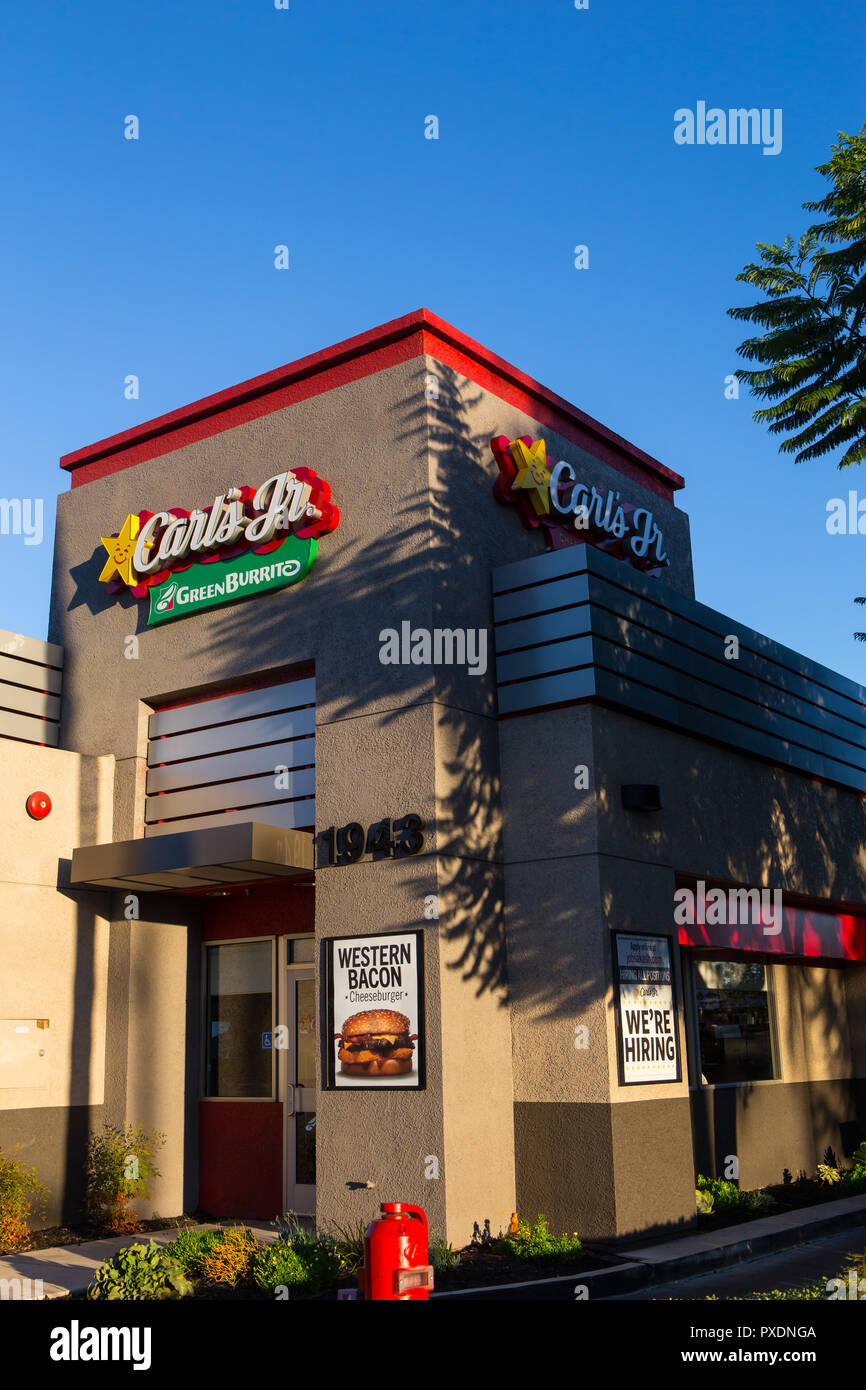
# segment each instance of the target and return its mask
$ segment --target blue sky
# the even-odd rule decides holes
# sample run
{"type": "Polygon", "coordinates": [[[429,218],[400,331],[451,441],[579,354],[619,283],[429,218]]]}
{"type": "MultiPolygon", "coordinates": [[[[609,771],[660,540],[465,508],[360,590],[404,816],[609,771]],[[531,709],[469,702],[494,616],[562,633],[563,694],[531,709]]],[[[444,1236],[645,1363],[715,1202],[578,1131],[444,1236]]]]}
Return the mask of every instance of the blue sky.
{"type": "Polygon", "coordinates": [[[856,679],[866,681],[866,649],[851,638],[866,618],[851,600],[866,589],[866,537],[826,534],[827,500],[866,486],[858,471],[839,474],[832,459],[796,466],[751,418],[752,399],[725,400],[724,382],[748,329],[727,319],[725,308],[754,298],[735,278],[759,240],[776,241],[806,226],[801,203],[826,191],[815,170],[840,130],[856,131],[864,120],[862,3],[734,0],[724,5],[597,0],[579,12],[571,0],[291,0],[288,12],[265,0],[150,0],[145,4],[23,5],[4,11],[4,79],[0,92],[4,210],[0,220],[1,402],[0,493],[45,499],[46,533],[41,546],[0,535],[0,627],[45,636],[55,497],[69,485],[58,456],[425,304],[686,477],[679,502],[691,515],[698,598],[856,679]],[[782,153],[766,157],[759,146],[678,146],[673,140],[675,109],[706,105],[783,109],[782,153]],[[273,247],[290,246],[291,270],[274,270],[273,247]],[[124,377],[140,376],[140,399],[124,400],[124,377]],[[574,270],[574,245],[589,246],[589,270],[574,270]],[[140,140],[122,138],[129,113],[140,117],[140,140]],[[440,118],[439,140],[423,138],[428,114],[440,118]]]}

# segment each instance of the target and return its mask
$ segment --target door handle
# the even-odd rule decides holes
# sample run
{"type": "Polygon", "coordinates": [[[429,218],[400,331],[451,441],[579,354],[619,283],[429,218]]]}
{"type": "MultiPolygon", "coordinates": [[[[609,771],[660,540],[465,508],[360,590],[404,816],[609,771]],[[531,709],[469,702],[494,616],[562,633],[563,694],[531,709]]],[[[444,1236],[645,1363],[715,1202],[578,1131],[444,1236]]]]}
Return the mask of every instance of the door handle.
{"type": "Polygon", "coordinates": [[[295,1107],[296,1101],[295,1092],[296,1094],[296,1087],[293,1083],[288,1083],[288,1089],[291,1093],[291,1107],[288,1111],[288,1116],[291,1117],[296,1113],[295,1107]]]}

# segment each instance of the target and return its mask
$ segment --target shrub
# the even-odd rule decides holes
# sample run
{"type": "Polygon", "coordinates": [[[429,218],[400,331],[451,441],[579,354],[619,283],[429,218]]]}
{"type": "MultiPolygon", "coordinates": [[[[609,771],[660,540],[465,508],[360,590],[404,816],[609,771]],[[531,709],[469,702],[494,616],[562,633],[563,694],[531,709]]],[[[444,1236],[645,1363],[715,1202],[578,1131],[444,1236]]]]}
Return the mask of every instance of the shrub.
{"type": "Polygon", "coordinates": [[[853,1154],[853,1165],[851,1169],[843,1171],[840,1176],[840,1183],[847,1190],[853,1193],[858,1193],[866,1190],[866,1143],[861,1143],[853,1154]]]}
{"type": "Polygon", "coordinates": [[[345,1274],[353,1274],[363,1265],[365,1256],[365,1225],[359,1220],[354,1226],[342,1227],[335,1223],[331,1223],[328,1229],[332,1237],[335,1249],[340,1261],[341,1272],[345,1274]]]}
{"type": "Polygon", "coordinates": [[[30,1242],[30,1221],[31,1217],[44,1218],[48,1194],[48,1190],[38,1181],[36,1170],[10,1155],[0,1151],[0,1254],[11,1253],[26,1248],[30,1242]]]}
{"type": "Polygon", "coordinates": [[[149,1197],[149,1180],[160,1175],[153,1161],[154,1154],[165,1143],[165,1135],[128,1124],[121,1126],[105,1124],[101,1134],[91,1135],[88,1144],[86,1164],[87,1203],[90,1219],[115,1231],[133,1231],[141,1228],[141,1222],[130,1206],[132,1200],[149,1197]]]}
{"type": "Polygon", "coordinates": [[[187,1275],[194,1279],[204,1277],[203,1262],[206,1257],[222,1239],[224,1233],[219,1230],[213,1231],[187,1230],[180,1231],[176,1240],[166,1247],[166,1251],[179,1262],[187,1275]]]}
{"type": "Polygon", "coordinates": [[[535,1260],[559,1260],[571,1258],[581,1253],[583,1248],[577,1234],[556,1236],[549,1231],[547,1217],[539,1213],[533,1226],[524,1220],[518,1220],[516,1232],[510,1229],[508,1234],[494,1243],[495,1253],[510,1254],[522,1259],[535,1260]]]}
{"type": "Polygon", "coordinates": [[[331,1285],[342,1274],[355,1272],[363,1261],[364,1247],[364,1227],[360,1222],[348,1231],[335,1225],[324,1231],[310,1232],[300,1217],[295,1212],[287,1212],[274,1223],[279,1231],[278,1239],[261,1252],[256,1264],[255,1278],[259,1285],[272,1291],[280,1285],[285,1285],[305,1295],[314,1294],[331,1285]]]}
{"type": "MultiPolygon", "coordinates": [[[[827,1279],[819,1278],[806,1285],[760,1292],[751,1292],[746,1294],[726,1296],[725,1301],[819,1301],[828,1299],[827,1279]]],[[[706,1301],[720,1301],[717,1295],[705,1295],[706,1301]]]]}
{"type": "Polygon", "coordinates": [[[278,1239],[259,1251],[255,1261],[253,1276],[257,1285],[271,1294],[279,1287],[283,1286],[297,1292],[305,1291],[308,1278],[307,1268],[291,1244],[278,1239]]]}
{"type": "Polygon", "coordinates": [[[842,1176],[839,1170],[834,1166],[827,1164],[819,1164],[817,1170],[819,1181],[825,1185],[832,1185],[838,1183],[842,1176]]]}
{"type": "Polygon", "coordinates": [[[203,1252],[201,1260],[201,1273],[208,1282],[234,1287],[240,1282],[248,1282],[252,1276],[254,1263],[259,1252],[259,1246],[254,1236],[247,1228],[234,1227],[217,1233],[219,1239],[203,1252]]]}
{"type": "Polygon", "coordinates": [[[432,1235],[429,1245],[429,1256],[430,1262],[436,1272],[446,1271],[461,1265],[461,1255],[459,1251],[454,1251],[450,1243],[446,1242],[444,1237],[439,1235],[432,1235]]]}
{"type": "Polygon", "coordinates": [[[313,1237],[305,1236],[303,1240],[294,1242],[278,1239],[260,1251],[255,1262],[254,1277],[257,1284],[271,1293],[280,1286],[285,1286],[304,1296],[315,1294],[332,1285],[342,1272],[341,1260],[334,1241],[328,1236],[313,1237]]]}
{"type": "Polygon", "coordinates": [[[766,1211],[775,1205],[775,1200],[771,1194],[759,1189],[747,1191],[742,1191],[737,1184],[729,1180],[716,1178],[712,1179],[699,1174],[696,1181],[696,1201],[698,1214],[708,1214],[713,1211],[733,1210],[766,1211]]]}
{"type": "Polygon", "coordinates": [[[146,1244],[140,1243],[123,1249],[99,1268],[87,1290],[86,1297],[92,1300],[152,1300],[177,1299],[191,1294],[193,1286],[186,1276],[180,1263],[150,1239],[146,1244]]]}

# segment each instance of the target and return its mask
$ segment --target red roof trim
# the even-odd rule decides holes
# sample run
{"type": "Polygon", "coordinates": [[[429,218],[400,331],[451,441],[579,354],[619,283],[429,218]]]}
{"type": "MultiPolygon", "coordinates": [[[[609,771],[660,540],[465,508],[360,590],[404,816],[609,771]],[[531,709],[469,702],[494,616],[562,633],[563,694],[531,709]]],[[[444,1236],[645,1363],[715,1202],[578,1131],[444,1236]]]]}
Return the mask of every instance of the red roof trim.
{"type": "Polygon", "coordinates": [[[166,453],[426,353],[464,375],[669,500],[675,490],[685,486],[682,477],[424,308],[313,354],[61,457],[60,466],[71,473],[73,488],[166,453]]]}

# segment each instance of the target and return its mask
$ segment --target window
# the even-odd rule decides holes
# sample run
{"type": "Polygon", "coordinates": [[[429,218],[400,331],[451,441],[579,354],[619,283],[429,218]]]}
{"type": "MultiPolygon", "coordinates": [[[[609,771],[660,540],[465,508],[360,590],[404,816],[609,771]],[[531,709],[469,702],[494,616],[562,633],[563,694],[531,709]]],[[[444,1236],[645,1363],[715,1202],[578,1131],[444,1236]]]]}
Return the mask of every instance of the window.
{"type": "Polygon", "coordinates": [[[751,960],[723,960],[694,957],[692,961],[692,975],[698,1051],[696,1071],[701,1084],[708,1085],[765,1080],[775,1077],[770,1001],[767,972],[763,962],[751,960]]]}
{"type": "Polygon", "coordinates": [[[205,1067],[205,1097],[271,1099],[273,1095],[272,1049],[273,1013],[273,942],[267,940],[213,945],[206,948],[205,1067]]]}

